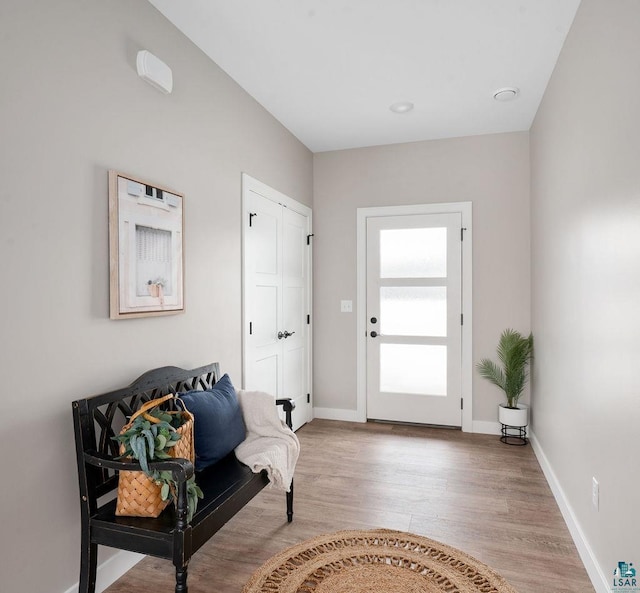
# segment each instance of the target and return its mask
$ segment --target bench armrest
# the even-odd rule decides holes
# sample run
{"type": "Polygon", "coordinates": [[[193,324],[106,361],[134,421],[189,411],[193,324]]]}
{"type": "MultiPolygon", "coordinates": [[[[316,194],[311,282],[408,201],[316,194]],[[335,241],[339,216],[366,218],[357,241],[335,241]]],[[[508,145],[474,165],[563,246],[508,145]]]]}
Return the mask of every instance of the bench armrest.
{"type": "Polygon", "coordinates": [[[282,405],[285,411],[291,411],[296,408],[295,404],[291,398],[284,398],[282,399],[276,399],[276,405],[282,405]]]}
{"type": "MultiPolygon", "coordinates": [[[[170,471],[176,483],[176,529],[184,530],[187,525],[188,504],[187,499],[187,480],[194,475],[194,466],[189,460],[181,458],[173,458],[167,460],[149,461],[149,470],[170,471]]],[[[85,462],[98,467],[122,471],[142,471],[139,463],[134,461],[121,461],[95,451],[85,451],[83,455],[85,462]]]]}
{"type": "MultiPolygon", "coordinates": [[[[149,461],[149,470],[171,471],[176,482],[186,482],[194,473],[194,469],[193,465],[189,460],[180,458],[173,458],[168,460],[154,461],[149,461]]],[[[141,465],[136,461],[121,461],[95,451],[85,451],[83,456],[86,463],[102,468],[117,470],[141,471],[141,465]]]]}
{"type": "Polygon", "coordinates": [[[283,398],[281,399],[276,399],[276,405],[282,405],[285,412],[286,424],[291,430],[292,426],[292,417],[291,413],[295,408],[295,404],[291,398],[283,398]]]}

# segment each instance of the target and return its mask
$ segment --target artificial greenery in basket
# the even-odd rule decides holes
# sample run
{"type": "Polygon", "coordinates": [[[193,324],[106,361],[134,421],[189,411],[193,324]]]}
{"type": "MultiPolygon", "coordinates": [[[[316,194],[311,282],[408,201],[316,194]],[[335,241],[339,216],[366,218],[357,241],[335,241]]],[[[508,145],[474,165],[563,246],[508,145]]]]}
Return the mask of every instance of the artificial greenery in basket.
{"type": "Polygon", "coordinates": [[[517,331],[512,329],[505,329],[501,335],[498,344],[497,351],[502,367],[488,359],[484,358],[477,365],[479,374],[503,390],[506,396],[508,408],[517,408],[519,399],[525,387],[528,377],[528,366],[533,353],[533,337],[531,333],[525,337],[517,331]]]}
{"type": "MultiPolygon", "coordinates": [[[[134,419],[129,428],[114,438],[122,445],[120,458],[133,458],[139,461],[142,471],[160,486],[162,500],[175,502],[177,485],[170,471],[149,470],[149,460],[165,460],[173,457],[167,452],[178,443],[182,437],[177,430],[187,421],[181,414],[170,414],[157,408],[148,411],[134,419]]],[[[196,484],[194,475],[187,482],[188,521],[191,520],[197,508],[198,500],[203,498],[203,492],[196,484]]]]}

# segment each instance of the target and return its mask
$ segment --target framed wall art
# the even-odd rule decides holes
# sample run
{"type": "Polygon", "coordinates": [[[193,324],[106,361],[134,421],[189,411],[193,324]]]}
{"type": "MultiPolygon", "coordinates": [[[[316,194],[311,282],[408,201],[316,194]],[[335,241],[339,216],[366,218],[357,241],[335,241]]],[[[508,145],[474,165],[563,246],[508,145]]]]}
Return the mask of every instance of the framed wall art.
{"type": "Polygon", "coordinates": [[[110,319],[119,319],[176,314],[184,312],[184,254],[183,247],[184,223],[183,218],[184,196],[178,192],[114,171],[109,171],[109,232],[110,254],[110,319]]]}

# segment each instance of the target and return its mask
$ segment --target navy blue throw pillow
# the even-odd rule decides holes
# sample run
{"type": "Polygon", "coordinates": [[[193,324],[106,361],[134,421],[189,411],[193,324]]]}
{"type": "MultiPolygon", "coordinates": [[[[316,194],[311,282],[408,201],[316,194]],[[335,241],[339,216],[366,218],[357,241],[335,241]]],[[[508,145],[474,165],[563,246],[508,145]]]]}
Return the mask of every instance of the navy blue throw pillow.
{"type": "Polygon", "coordinates": [[[194,430],[196,459],[195,468],[199,471],[223,458],[232,451],[245,439],[246,431],[235,390],[229,377],[226,373],[212,388],[203,391],[197,390],[179,394],[188,409],[194,416],[194,430]]]}

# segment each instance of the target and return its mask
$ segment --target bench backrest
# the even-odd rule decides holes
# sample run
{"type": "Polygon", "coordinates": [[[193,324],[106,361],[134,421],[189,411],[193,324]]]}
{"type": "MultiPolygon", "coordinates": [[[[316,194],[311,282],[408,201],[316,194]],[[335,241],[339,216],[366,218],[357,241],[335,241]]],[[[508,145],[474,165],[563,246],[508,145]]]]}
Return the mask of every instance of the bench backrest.
{"type": "Polygon", "coordinates": [[[176,367],[162,367],[145,373],[127,387],[72,402],[81,500],[87,505],[89,512],[95,510],[98,498],[116,489],[118,482],[117,472],[95,467],[84,462],[84,452],[115,457],[119,455],[117,440],[113,440],[127,420],[143,403],[170,393],[179,393],[196,389],[209,389],[219,378],[219,366],[217,362],[192,370],[187,370],[176,367]]]}

